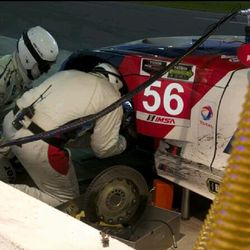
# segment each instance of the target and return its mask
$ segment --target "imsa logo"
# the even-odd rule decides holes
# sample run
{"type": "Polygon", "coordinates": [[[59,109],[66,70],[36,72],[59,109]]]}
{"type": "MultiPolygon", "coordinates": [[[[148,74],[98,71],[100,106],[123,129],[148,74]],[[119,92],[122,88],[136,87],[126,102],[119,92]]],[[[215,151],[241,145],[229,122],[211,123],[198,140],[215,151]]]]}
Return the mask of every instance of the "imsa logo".
{"type": "Polygon", "coordinates": [[[174,125],[175,125],[175,120],[172,118],[162,116],[152,115],[148,115],[147,119],[146,119],[147,121],[161,124],[174,125]]]}

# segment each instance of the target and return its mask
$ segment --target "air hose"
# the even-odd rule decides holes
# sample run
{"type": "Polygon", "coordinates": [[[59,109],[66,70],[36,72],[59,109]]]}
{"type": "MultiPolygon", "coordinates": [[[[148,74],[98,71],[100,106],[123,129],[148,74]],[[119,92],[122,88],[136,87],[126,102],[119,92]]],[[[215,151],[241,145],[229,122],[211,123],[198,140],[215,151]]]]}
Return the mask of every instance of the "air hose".
{"type": "Polygon", "coordinates": [[[213,202],[204,223],[199,236],[193,250],[250,250],[250,153],[250,85],[248,85],[248,90],[238,126],[232,146],[232,152],[230,155],[220,189],[213,202]]]}

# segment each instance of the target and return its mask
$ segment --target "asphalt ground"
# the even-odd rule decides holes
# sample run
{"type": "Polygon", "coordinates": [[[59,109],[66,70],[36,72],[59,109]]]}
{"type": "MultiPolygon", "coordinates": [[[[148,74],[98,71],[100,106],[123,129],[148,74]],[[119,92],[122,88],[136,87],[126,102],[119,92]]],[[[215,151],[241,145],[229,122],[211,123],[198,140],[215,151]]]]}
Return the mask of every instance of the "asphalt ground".
{"type": "MultiPolygon", "coordinates": [[[[85,48],[94,48],[112,45],[149,37],[173,36],[188,35],[202,35],[208,26],[214,23],[224,15],[222,14],[196,11],[182,10],[170,8],[148,6],[132,2],[118,1],[1,1],[0,6],[0,35],[16,39],[21,35],[22,31],[36,25],[40,25],[49,30],[57,40],[61,49],[72,51],[85,48]]],[[[245,17],[238,17],[229,23],[223,25],[221,29],[216,32],[216,34],[234,35],[243,35],[245,26],[247,21],[245,17]]]]}

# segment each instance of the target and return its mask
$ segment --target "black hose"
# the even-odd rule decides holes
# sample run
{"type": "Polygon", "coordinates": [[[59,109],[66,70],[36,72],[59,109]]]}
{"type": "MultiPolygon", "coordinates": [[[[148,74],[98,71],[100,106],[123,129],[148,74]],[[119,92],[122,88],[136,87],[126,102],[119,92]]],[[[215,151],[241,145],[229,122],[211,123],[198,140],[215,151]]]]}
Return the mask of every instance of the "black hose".
{"type": "Polygon", "coordinates": [[[8,146],[17,145],[19,146],[23,144],[39,140],[41,140],[58,135],[73,130],[82,126],[88,122],[92,122],[100,118],[119,107],[122,103],[133,98],[137,94],[141,91],[149,86],[159,78],[175,66],[182,61],[184,57],[185,57],[191,53],[196,49],[212,34],[224,23],[232,18],[239,13],[239,11],[235,11],[223,17],[216,23],[203,35],[190,47],[186,53],[181,56],[176,58],[168,65],[161,70],[160,70],[154,75],[146,81],[127,94],[121,97],[121,98],[104,109],[95,114],[89,115],[78,119],[73,122],[67,124],[52,130],[34,135],[29,136],[16,139],[5,142],[0,144],[0,148],[8,146]]]}

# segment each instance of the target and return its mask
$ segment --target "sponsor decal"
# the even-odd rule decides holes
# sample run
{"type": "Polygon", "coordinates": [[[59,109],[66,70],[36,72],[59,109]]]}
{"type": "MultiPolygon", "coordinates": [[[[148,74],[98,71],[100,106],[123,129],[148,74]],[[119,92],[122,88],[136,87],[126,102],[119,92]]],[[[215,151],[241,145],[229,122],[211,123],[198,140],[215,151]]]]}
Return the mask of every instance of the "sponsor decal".
{"type": "Polygon", "coordinates": [[[212,128],[214,127],[210,124],[201,120],[200,119],[200,124],[205,126],[208,127],[212,128]]]}
{"type": "Polygon", "coordinates": [[[155,74],[157,72],[161,70],[162,70],[165,66],[166,68],[167,62],[156,60],[148,59],[144,59],[142,60],[142,64],[141,68],[144,73],[147,73],[147,75],[155,74]]]}
{"type": "Polygon", "coordinates": [[[181,64],[183,65],[177,65],[172,69],[170,70],[168,74],[168,78],[177,79],[181,80],[188,81],[192,78],[194,74],[193,70],[193,66],[191,65],[185,65],[181,64]]]}
{"type": "Polygon", "coordinates": [[[203,119],[204,120],[206,121],[211,119],[213,116],[213,112],[211,106],[207,105],[209,106],[206,106],[202,107],[201,111],[201,115],[203,119]]]}
{"type": "Polygon", "coordinates": [[[146,113],[147,112],[136,111],[136,118],[143,121],[153,123],[167,125],[177,126],[190,127],[190,120],[179,118],[166,116],[162,116],[154,114],[146,113]]]}
{"type": "Polygon", "coordinates": [[[208,127],[213,128],[213,126],[209,123],[207,122],[210,121],[213,116],[213,111],[211,107],[212,106],[206,105],[208,106],[203,106],[201,110],[201,115],[203,120],[200,120],[200,124],[208,127]]]}
{"type": "MultiPolygon", "coordinates": [[[[168,72],[160,78],[167,78],[185,81],[193,82],[194,80],[195,70],[196,66],[194,65],[180,64],[178,64],[168,72]]],[[[140,73],[141,75],[145,75],[147,76],[152,75],[161,70],[169,64],[170,64],[170,62],[160,61],[161,60],[147,59],[143,58],[141,64],[141,68],[140,73]]]]}
{"type": "Polygon", "coordinates": [[[216,180],[209,178],[208,178],[206,182],[209,192],[213,193],[214,194],[218,193],[219,188],[220,186],[220,182],[216,180]]]}
{"type": "Polygon", "coordinates": [[[162,124],[175,125],[175,120],[172,118],[162,116],[154,115],[148,115],[147,119],[145,120],[149,121],[162,124]]]}

